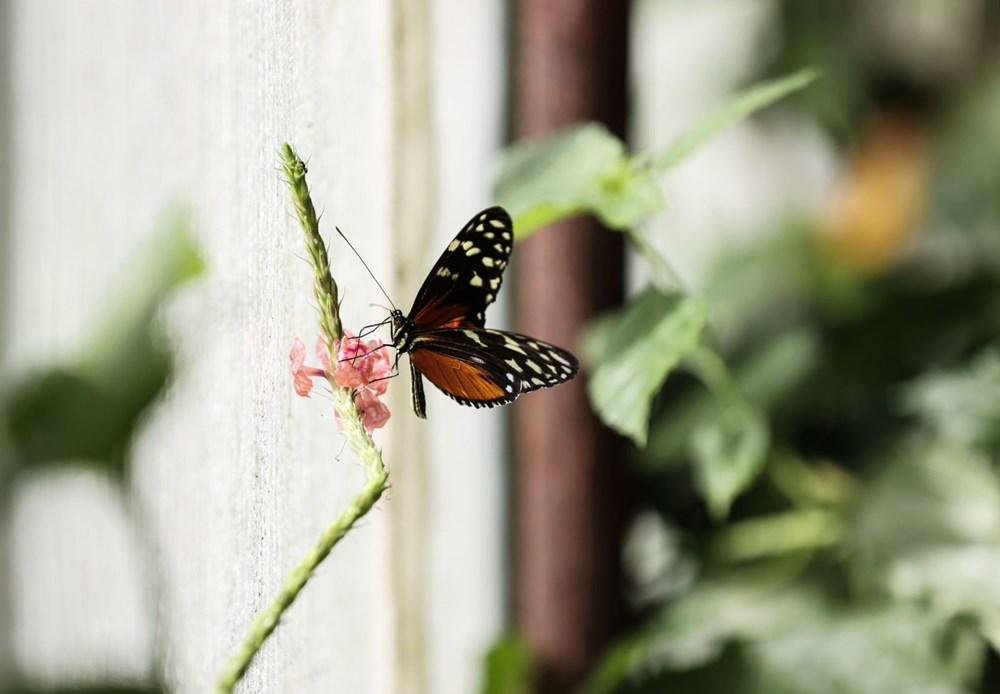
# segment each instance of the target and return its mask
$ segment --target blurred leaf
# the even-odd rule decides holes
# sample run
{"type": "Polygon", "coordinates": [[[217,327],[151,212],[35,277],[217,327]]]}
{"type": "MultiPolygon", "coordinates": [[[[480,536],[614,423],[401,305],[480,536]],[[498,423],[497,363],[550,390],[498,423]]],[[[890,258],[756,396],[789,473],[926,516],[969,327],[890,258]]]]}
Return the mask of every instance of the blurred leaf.
{"type": "Polygon", "coordinates": [[[482,694],[529,694],[532,690],[533,663],[531,655],[526,644],[515,635],[509,634],[497,640],[492,646],[486,656],[485,661],[484,681],[481,690],[482,694]]]}
{"type": "Polygon", "coordinates": [[[735,640],[749,641],[780,633],[798,623],[818,618],[825,606],[814,592],[790,586],[784,582],[784,571],[774,573],[767,568],[736,573],[724,578],[703,580],[688,594],[667,606],[643,628],[619,642],[599,665],[583,690],[587,694],[602,694],[615,691],[626,682],[639,683],[657,673],[668,670],[685,670],[709,664],[720,656],[728,644],[735,640]]]}
{"type": "MultiPolygon", "coordinates": [[[[748,401],[765,412],[795,388],[810,373],[820,356],[818,338],[807,330],[792,330],[776,334],[752,353],[733,365],[735,378],[748,401]]],[[[642,465],[651,468],[659,468],[678,463],[685,454],[689,454],[694,431],[717,420],[720,405],[715,394],[699,389],[674,402],[655,419],[650,431],[649,442],[641,457],[642,465]]]]}
{"type": "Polygon", "coordinates": [[[904,391],[903,402],[905,410],[923,418],[936,433],[957,443],[972,447],[980,447],[994,451],[1000,449],[1000,352],[992,348],[972,360],[964,369],[945,372],[926,373],[913,385],[904,391]]]}
{"type": "Polygon", "coordinates": [[[880,560],[887,560],[934,545],[1000,541],[1000,481],[989,461],[973,452],[945,442],[917,439],[905,443],[892,453],[884,467],[870,481],[862,496],[856,518],[855,543],[865,554],[880,560]]]}
{"type": "Polygon", "coordinates": [[[707,502],[711,515],[717,520],[725,518],[735,497],[750,486],[763,467],[769,444],[769,434],[766,421],[752,406],[725,361],[713,350],[699,345],[685,357],[685,364],[710,390],[715,400],[714,413],[696,426],[691,432],[688,445],[694,464],[694,478],[701,495],[707,502]]]}
{"type": "Polygon", "coordinates": [[[617,175],[603,180],[597,195],[586,209],[593,212],[607,228],[623,231],[633,228],[650,216],[663,209],[666,204],[659,185],[653,176],[646,172],[630,166],[627,170],[619,171],[617,175]]]}
{"type": "Polygon", "coordinates": [[[753,517],[730,523],[718,532],[711,544],[711,555],[714,560],[727,563],[742,562],[787,554],[800,554],[836,545],[843,537],[843,521],[840,512],[822,509],[804,509],[753,517]]]}
{"type": "MultiPolygon", "coordinates": [[[[91,380],[67,370],[51,369],[31,378],[15,390],[4,404],[5,414],[19,453],[18,460],[25,466],[43,463],[76,465],[84,461],[92,461],[98,465],[106,465],[114,476],[122,475],[122,449],[141,411],[136,409],[135,403],[116,399],[115,395],[91,380]]],[[[152,399],[165,381],[167,374],[162,355],[157,355],[155,362],[150,364],[150,387],[134,393],[146,401],[152,399]]]]}
{"type": "Polygon", "coordinates": [[[497,201],[511,212],[517,237],[523,238],[535,229],[554,220],[583,212],[589,200],[598,197],[602,179],[617,177],[627,166],[624,144],[600,124],[590,123],[569,128],[554,135],[535,141],[516,144],[507,150],[503,160],[495,191],[497,201]]]}
{"type": "Polygon", "coordinates": [[[887,584],[892,594],[900,600],[925,601],[944,619],[970,614],[977,619],[983,632],[995,649],[1000,647],[1000,580],[1000,545],[975,545],[971,544],[929,548],[906,556],[893,563],[888,573],[887,584]]]}
{"type": "Polygon", "coordinates": [[[725,518],[732,503],[739,494],[752,484],[763,467],[768,449],[769,439],[766,422],[750,407],[726,407],[717,417],[698,426],[692,433],[689,445],[694,464],[694,475],[696,484],[706,502],[713,517],[717,520],[725,518]]]}
{"type": "Polygon", "coordinates": [[[1000,109],[1000,69],[995,67],[976,87],[965,91],[942,124],[931,186],[931,214],[933,218],[931,226],[937,236],[948,235],[963,249],[963,260],[982,260],[986,254],[995,267],[1000,258],[1000,241],[995,233],[1000,224],[1000,167],[995,166],[1000,157],[1000,124],[996,116],[1000,109]]]}
{"type": "Polygon", "coordinates": [[[583,691],[590,694],[660,691],[700,693],[704,689],[690,685],[686,677],[665,672],[698,671],[701,684],[736,668],[742,674],[723,689],[729,694],[788,694],[817,693],[860,694],[892,692],[961,692],[982,658],[974,634],[956,628],[911,604],[886,604],[877,608],[856,609],[830,602],[804,583],[786,583],[780,572],[770,577],[758,570],[702,581],[689,595],[669,605],[641,631],[620,642],[601,663],[583,691]],[[739,643],[741,656],[733,661],[731,647],[739,643]],[[659,682],[659,689],[642,686],[651,681],[659,682]]]}
{"type": "Polygon", "coordinates": [[[981,655],[981,649],[932,615],[913,606],[898,604],[851,613],[839,613],[826,619],[804,622],[797,628],[788,628],[752,645],[747,654],[754,663],[754,691],[760,694],[800,694],[804,692],[858,694],[884,694],[888,692],[906,692],[910,694],[960,694],[965,692],[971,670],[977,665],[981,655]]]}
{"type": "Polygon", "coordinates": [[[0,694],[165,694],[167,690],[159,685],[93,684],[85,685],[70,685],[51,687],[20,685],[10,685],[0,688],[0,694]]]}
{"type": "Polygon", "coordinates": [[[665,207],[662,193],[651,171],[666,169],[680,162],[726,127],[813,81],[819,74],[810,69],[749,89],[685,134],[660,154],[630,159],[623,143],[600,124],[592,123],[576,126],[541,140],[517,144],[508,150],[503,161],[495,190],[495,198],[512,214],[516,236],[523,239],[537,228],[556,220],[584,213],[593,213],[609,228],[625,231],[665,207]]]}
{"type": "Polygon", "coordinates": [[[595,410],[604,422],[640,445],[645,445],[652,399],[681,358],[696,345],[706,320],[706,309],[703,301],[697,297],[664,294],[650,287],[621,311],[599,319],[589,328],[582,350],[594,368],[587,387],[595,410]]]}
{"type": "Polygon", "coordinates": [[[496,200],[511,213],[517,238],[524,238],[537,228],[556,220],[584,213],[594,213],[609,227],[621,230],[629,228],[663,207],[662,195],[654,179],[648,173],[631,169],[624,144],[599,123],[589,123],[572,127],[546,138],[513,146],[505,154],[495,191],[496,200]]]}
{"type": "Polygon", "coordinates": [[[23,468],[43,464],[54,465],[87,463],[107,469],[114,476],[120,478],[124,471],[125,452],[140,417],[165,386],[171,370],[170,357],[154,323],[159,304],[165,293],[200,270],[200,260],[186,229],[178,223],[155,242],[153,252],[147,260],[135,267],[136,275],[133,282],[125,284],[127,303],[119,310],[117,319],[100,332],[78,366],[60,366],[27,377],[0,398],[0,414],[5,422],[10,456],[23,468]]]}
{"type": "Polygon", "coordinates": [[[685,132],[663,150],[655,154],[641,155],[641,160],[647,160],[652,169],[662,171],[674,167],[729,126],[776,102],[786,96],[807,86],[820,76],[820,72],[813,68],[806,68],[785,77],[761,83],[750,88],[739,94],[715,112],[685,132]]]}

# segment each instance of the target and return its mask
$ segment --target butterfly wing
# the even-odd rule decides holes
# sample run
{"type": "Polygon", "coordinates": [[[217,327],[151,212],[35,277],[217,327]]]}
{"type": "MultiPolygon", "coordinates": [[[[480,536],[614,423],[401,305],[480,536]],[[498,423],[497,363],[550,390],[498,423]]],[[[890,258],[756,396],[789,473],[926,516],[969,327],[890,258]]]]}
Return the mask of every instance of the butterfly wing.
{"type": "Polygon", "coordinates": [[[578,371],[577,359],[566,350],[527,336],[498,330],[467,328],[431,330],[417,334],[413,339],[410,353],[412,365],[448,396],[461,403],[477,407],[491,407],[510,403],[522,393],[556,385],[572,378],[578,371]]]}
{"type": "Polygon", "coordinates": [[[486,307],[495,299],[502,282],[502,274],[509,261],[513,239],[512,222],[507,212],[502,207],[491,207],[474,216],[452,241],[432,268],[419,291],[408,318],[419,327],[432,328],[483,327],[486,307]]]}

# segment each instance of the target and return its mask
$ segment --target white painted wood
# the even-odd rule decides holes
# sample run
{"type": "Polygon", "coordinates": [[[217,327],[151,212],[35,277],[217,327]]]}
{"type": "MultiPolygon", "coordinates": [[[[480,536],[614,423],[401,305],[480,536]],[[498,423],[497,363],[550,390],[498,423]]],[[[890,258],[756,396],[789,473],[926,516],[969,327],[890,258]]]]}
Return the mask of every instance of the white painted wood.
{"type": "MultiPolygon", "coordinates": [[[[162,572],[164,592],[158,597],[169,682],[177,692],[204,692],[256,612],[361,483],[360,470],[337,436],[327,399],[297,399],[290,388],[287,353],[295,334],[312,347],[316,333],[309,271],[287,195],[276,170],[278,146],[287,138],[311,159],[309,180],[328,229],[340,224],[373,269],[391,267],[396,249],[390,227],[396,146],[391,2],[310,0],[207,3],[191,0],[10,0],[10,34],[11,134],[15,175],[10,183],[9,257],[3,259],[10,290],[4,364],[10,370],[72,356],[119,298],[122,274],[177,204],[188,209],[209,271],[174,298],[166,313],[166,332],[177,346],[181,365],[176,382],[137,442],[133,489],[162,572]]],[[[16,657],[29,673],[46,681],[102,675],[138,676],[152,667],[150,592],[137,566],[136,536],[100,482],[80,475],[36,480],[13,512],[16,657]],[[77,600],[45,598],[60,587],[59,573],[86,577],[77,600]],[[78,553],[57,552],[67,541],[78,553]],[[57,635],[53,624],[74,626],[57,635]]],[[[500,421],[432,396],[429,456],[415,455],[428,469],[426,536],[425,636],[429,691],[446,694],[474,689],[482,650],[499,630],[502,615],[500,421]]],[[[400,616],[387,571],[391,566],[384,511],[393,494],[330,557],[257,659],[241,692],[390,692],[397,681],[391,654],[400,616]]],[[[449,235],[489,197],[490,164],[501,133],[501,5],[435,1],[433,71],[441,90],[434,95],[440,235],[421,261],[432,262],[449,235]]],[[[345,295],[345,324],[358,327],[383,317],[367,304],[385,302],[354,257],[335,244],[332,263],[345,295]]]]}

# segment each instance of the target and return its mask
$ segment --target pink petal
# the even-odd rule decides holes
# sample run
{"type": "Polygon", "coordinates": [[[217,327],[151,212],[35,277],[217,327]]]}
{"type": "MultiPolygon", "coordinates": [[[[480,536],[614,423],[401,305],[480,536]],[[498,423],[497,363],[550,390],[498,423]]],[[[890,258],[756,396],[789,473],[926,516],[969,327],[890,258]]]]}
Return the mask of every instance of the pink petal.
{"type": "Polygon", "coordinates": [[[355,398],[355,404],[362,412],[362,423],[366,430],[370,433],[375,429],[380,428],[385,425],[390,416],[390,411],[377,397],[372,391],[366,389],[359,392],[355,398]]]}
{"type": "Polygon", "coordinates": [[[297,335],[294,339],[292,347],[289,356],[291,363],[291,371],[294,373],[300,369],[304,363],[306,356],[306,351],[304,343],[297,335]]]}
{"type": "Polygon", "coordinates": [[[308,397],[313,386],[313,381],[307,374],[303,368],[294,373],[293,386],[295,391],[299,396],[308,397]]]}
{"type": "Polygon", "coordinates": [[[338,363],[336,371],[334,373],[334,379],[338,386],[345,388],[364,388],[368,382],[364,373],[349,361],[343,361],[338,363]]]}
{"type": "MultiPolygon", "coordinates": [[[[316,353],[320,361],[327,373],[332,373],[334,369],[332,367],[330,361],[330,353],[324,341],[322,336],[317,336],[316,353]]],[[[336,350],[336,343],[334,347],[336,350]]]]}

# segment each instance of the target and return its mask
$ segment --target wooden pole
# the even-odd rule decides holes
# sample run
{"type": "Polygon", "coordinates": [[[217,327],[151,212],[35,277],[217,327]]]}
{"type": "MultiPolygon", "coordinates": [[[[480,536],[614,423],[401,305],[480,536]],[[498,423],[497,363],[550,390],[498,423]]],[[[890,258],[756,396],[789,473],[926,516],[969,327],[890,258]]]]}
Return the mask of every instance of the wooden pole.
{"type": "MultiPolygon", "coordinates": [[[[589,407],[584,375],[565,385],[526,397],[514,407],[514,605],[516,626],[538,658],[541,692],[564,692],[577,685],[622,624],[624,613],[621,590],[621,545],[628,495],[628,478],[620,440],[600,423],[589,407]]],[[[535,138],[578,121],[598,120],[621,136],[626,123],[628,2],[617,0],[517,0],[515,17],[514,96],[514,134],[519,138],[535,138]]],[[[577,218],[553,225],[520,244],[515,257],[517,329],[574,349],[583,326],[594,316],[622,302],[624,249],[621,237],[605,230],[592,218],[577,218]]]]}

